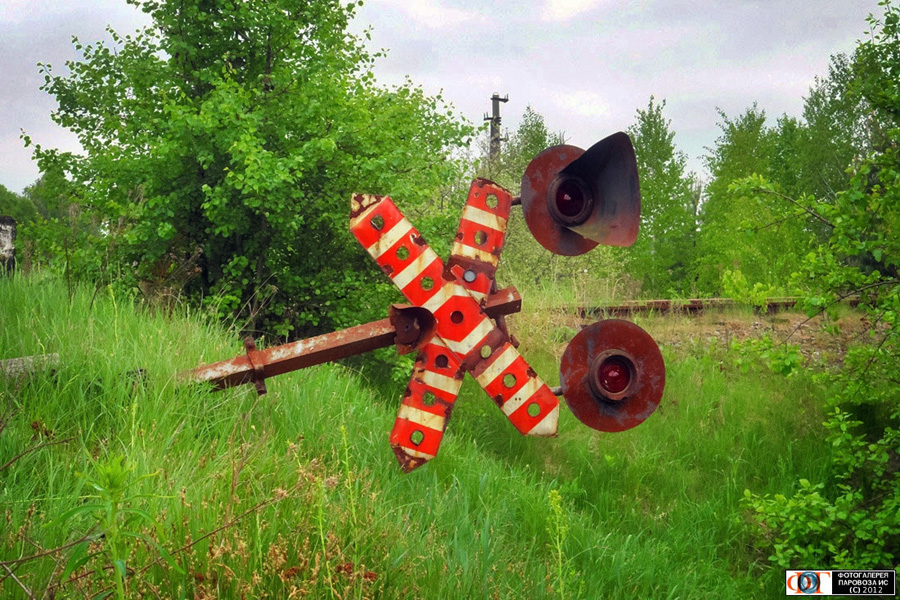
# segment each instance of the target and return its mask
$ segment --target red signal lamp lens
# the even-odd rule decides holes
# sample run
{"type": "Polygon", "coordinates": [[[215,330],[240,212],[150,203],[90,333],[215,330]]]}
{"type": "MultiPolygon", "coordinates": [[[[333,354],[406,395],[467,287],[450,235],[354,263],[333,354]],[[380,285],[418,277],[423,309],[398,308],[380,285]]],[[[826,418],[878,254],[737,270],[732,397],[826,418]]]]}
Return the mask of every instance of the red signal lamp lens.
{"type": "Polygon", "coordinates": [[[552,184],[547,197],[547,209],[553,219],[566,226],[573,226],[578,225],[586,221],[593,211],[593,199],[585,184],[580,178],[562,175],[552,184]]]}
{"type": "Polygon", "coordinates": [[[611,394],[619,394],[625,390],[631,384],[631,373],[629,367],[623,357],[616,356],[612,356],[605,359],[598,368],[597,375],[600,385],[604,390],[611,394]]]}
{"type": "Polygon", "coordinates": [[[587,372],[588,383],[596,399],[614,403],[622,402],[635,392],[638,375],[633,359],[625,351],[617,349],[610,349],[594,357],[587,372]]]}
{"type": "Polygon", "coordinates": [[[557,188],[555,197],[556,207],[560,214],[570,218],[575,217],[583,210],[585,200],[583,192],[580,187],[570,180],[564,182],[557,188]]]}

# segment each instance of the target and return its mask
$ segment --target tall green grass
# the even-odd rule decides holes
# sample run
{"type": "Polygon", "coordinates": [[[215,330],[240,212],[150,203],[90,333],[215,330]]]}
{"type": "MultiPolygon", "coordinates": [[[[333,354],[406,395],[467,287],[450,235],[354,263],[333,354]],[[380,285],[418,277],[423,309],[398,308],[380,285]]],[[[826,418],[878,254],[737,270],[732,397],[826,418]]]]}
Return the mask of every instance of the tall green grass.
{"type": "MultiPolygon", "coordinates": [[[[170,552],[176,569],[151,542],[129,537],[126,561],[127,597],[270,598],[768,598],[782,595],[781,574],[762,570],[763,558],[748,545],[738,501],[746,487],[758,492],[788,492],[799,474],[813,480],[820,472],[827,449],[818,435],[820,391],[803,375],[784,380],[760,374],[740,375],[721,348],[703,344],[676,360],[667,349],[667,388],[660,410],[638,428],[615,435],[590,431],[563,409],[558,439],[521,438],[471,378],[464,385],[438,459],[407,476],[397,467],[387,439],[402,391],[368,370],[330,364],[269,380],[269,394],[258,399],[250,386],[212,394],[201,386],[176,386],[176,372],[241,353],[240,340],[182,308],[170,314],[141,308],[103,289],[78,288],[71,299],[58,280],[39,274],[0,280],[0,359],[53,352],[61,355],[57,370],[14,381],[0,379],[0,412],[8,421],[0,436],[0,465],[35,447],[0,473],[0,598],[40,597],[49,589],[57,598],[90,596],[114,588],[112,569],[100,538],[93,540],[87,562],[60,580],[73,556],[72,547],[19,563],[12,563],[97,533],[98,520],[89,512],[60,523],[58,519],[93,493],[82,474],[122,453],[133,467],[132,478],[159,473],[137,482],[129,506],[150,515],[161,531],[140,519],[126,526],[170,552]]],[[[541,331],[530,332],[517,324],[524,354],[547,381],[556,384],[557,354],[541,331]]]]}

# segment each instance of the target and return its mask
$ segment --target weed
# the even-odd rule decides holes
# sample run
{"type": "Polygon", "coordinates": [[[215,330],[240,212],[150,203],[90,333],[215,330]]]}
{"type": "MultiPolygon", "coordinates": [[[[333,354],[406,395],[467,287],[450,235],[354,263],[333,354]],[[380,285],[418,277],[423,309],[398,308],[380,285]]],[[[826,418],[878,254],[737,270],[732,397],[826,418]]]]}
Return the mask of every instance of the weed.
{"type": "Polygon", "coordinates": [[[102,462],[88,457],[93,467],[93,474],[78,473],[97,493],[83,497],[94,501],[74,507],[58,517],[49,525],[62,526],[78,515],[89,514],[95,519],[97,535],[86,538],[74,547],[61,577],[63,581],[74,571],[85,565],[92,558],[88,551],[93,542],[101,544],[111,566],[117,599],[124,600],[127,571],[126,563],[128,555],[127,538],[140,540],[155,548],[161,557],[178,573],[182,570],[159,542],[141,532],[137,525],[142,522],[153,527],[158,539],[163,539],[162,527],[150,514],[134,505],[134,501],[147,496],[142,494],[125,495],[135,486],[147,479],[157,476],[158,472],[133,478],[134,467],[128,464],[124,455],[115,455],[102,462]]]}
{"type": "Polygon", "coordinates": [[[550,540],[549,544],[553,561],[553,582],[552,586],[558,597],[564,599],[569,597],[572,593],[569,583],[575,582],[579,584],[578,591],[574,593],[574,597],[580,597],[584,588],[584,584],[574,567],[571,559],[566,552],[566,543],[569,531],[569,516],[562,496],[557,489],[551,489],[548,493],[549,510],[546,527],[550,540]]]}

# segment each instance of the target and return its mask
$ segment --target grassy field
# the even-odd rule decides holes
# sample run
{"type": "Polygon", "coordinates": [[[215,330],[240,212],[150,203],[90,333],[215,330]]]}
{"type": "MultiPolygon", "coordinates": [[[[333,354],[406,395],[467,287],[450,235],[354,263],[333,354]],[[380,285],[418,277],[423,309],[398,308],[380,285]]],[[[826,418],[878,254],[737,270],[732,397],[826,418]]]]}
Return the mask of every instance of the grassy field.
{"type": "MultiPolygon", "coordinates": [[[[398,468],[387,440],[403,387],[384,375],[384,364],[325,365],[268,381],[269,394],[258,399],[251,386],[218,393],[174,385],[176,372],[242,352],[237,336],[207,324],[197,315],[143,310],[103,289],[78,288],[71,302],[61,282],[36,274],[0,280],[0,359],[55,352],[61,359],[56,371],[0,384],[0,598],[85,598],[104,593],[153,598],[774,598],[783,596],[783,572],[764,569],[766,557],[752,548],[739,503],[744,491],[790,493],[797,478],[819,479],[828,451],[821,436],[821,391],[804,372],[785,379],[757,367],[744,374],[725,345],[712,335],[690,336],[690,324],[646,317],[640,324],[665,342],[678,329],[679,343],[663,343],[669,378],[661,408],[640,427],[617,435],[590,431],[564,409],[558,439],[521,438],[472,379],[466,380],[438,459],[407,476],[398,468]]],[[[579,324],[547,303],[537,302],[511,323],[525,356],[549,384],[558,382],[558,357],[579,324]]],[[[729,317],[750,327],[755,318],[750,312],[729,317]]]]}

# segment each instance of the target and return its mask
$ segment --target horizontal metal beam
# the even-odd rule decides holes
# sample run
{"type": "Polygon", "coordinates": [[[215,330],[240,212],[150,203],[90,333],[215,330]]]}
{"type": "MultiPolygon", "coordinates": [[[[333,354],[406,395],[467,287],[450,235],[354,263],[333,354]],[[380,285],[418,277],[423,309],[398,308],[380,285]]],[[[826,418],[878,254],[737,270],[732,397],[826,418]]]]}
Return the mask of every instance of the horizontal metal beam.
{"type": "MultiPolygon", "coordinates": [[[[245,341],[248,353],[231,359],[199,367],[179,374],[178,378],[185,382],[211,382],[216,390],[256,382],[259,393],[266,393],[262,382],[266,378],[395,345],[397,333],[390,319],[386,319],[262,350],[256,350],[252,340],[245,341]]],[[[513,286],[491,294],[482,310],[492,318],[521,311],[521,297],[513,286]]]]}

